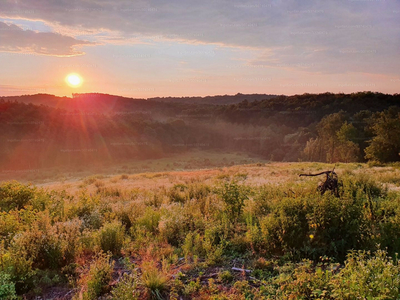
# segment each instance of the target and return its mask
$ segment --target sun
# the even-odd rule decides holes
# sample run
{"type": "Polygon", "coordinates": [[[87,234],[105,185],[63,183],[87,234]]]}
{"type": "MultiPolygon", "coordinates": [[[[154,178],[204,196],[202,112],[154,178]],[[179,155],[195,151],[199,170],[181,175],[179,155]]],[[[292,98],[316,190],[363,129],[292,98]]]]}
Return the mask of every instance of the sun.
{"type": "Polygon", "coordinates": [[[66,81],[69,86],[75,88],[81,86],[83,81],[81,76],[75,73],[71,73],[66,76],[66,81]]]}

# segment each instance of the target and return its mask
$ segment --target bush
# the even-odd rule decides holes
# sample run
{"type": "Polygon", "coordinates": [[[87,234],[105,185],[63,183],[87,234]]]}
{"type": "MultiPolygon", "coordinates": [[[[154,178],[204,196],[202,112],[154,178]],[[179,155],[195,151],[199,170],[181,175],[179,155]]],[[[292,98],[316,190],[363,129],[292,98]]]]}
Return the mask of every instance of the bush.
{"type": "Polygon", "coordinates": [[[375,200],[378,198],[383,198],[387,196],[387,189],[380,183],[368,176],[363,174],[355,177],[350,177],[344,176],[342,183],[343,187],[342,188],[342,197],[349,199],[368,200],[375,200]]]}
{"type": "MultiPolygon", "coordinates": [[[[313,262],[307,260],[297,267],[291,272],[281,274],[275,281],[280,287],[279,292],[279,299],[332,299],[331,294],[332,293],[330,283],[333,276],[330,266],[322,265],[320,264],[314,268],[313,262]]],[[[343,299],[342,297],[337,299],[343,299]]]]}
{"type": "Polygon", "coordinates": [[[8,274],[1,272],[0,273],[0,299],[6,299],[10,300],[13,299],[17,299],[15,287],[15,285],[11,280],[11,276],[8,274]]]}
{"type": "Polygon", "coordinates": [[[224,271],[218,274],[219,280],[224,283],[230,283],[232,282],[234,278],[230,271],[226,270],[227,271],[224,271]]]}
{"type": "Polygon", "coordinates": [[[158,232],[159,221],[160,221],[161,216],[160,212],[155,210],[150,207],[148,207],[142,216],[138,218],[137,223],[137,224],[140,229],[144,229],[148,232],[155,234],[158,232]]]}
{"type": "Polygon", "coordinates": [[[196,234],[194,233],[189,232],[191,233],[188,233],[182,246],[182,249],[186,258],[188,259],[188,258],[193,256],[202,257],[206,254],[205,250],[203,246],[203,240],[199,233],[196,234]]]}
{"type": "Polygon", "coordinates": [[[174,246],[180,246],[183,242],[186,236],[190,230],[189,226],[185,226],[188,222],[188,218],[183,207],[176,203],[173,203],[166,207],[164,212],[160,219],[158,228],[161,236],[169,243],[174,246]]]}
{"type": "Polygon", "coordinates": [[[211,230],[206,230],[205,234],[206,235],[202,236],[198,233],[188,233],[183,244],[182,249],[187,259],[192,256],[205,258],[208,265],[214,265],[222,262],[223,252],[224,254],[224,248],[220,240],[215,237],[218,233],[211,230]]]}
{"type": "Polygon", "coordinates": [[[6,247],[8,247],[11,241],[17,233],[26,230],[28,227],[29,223],[31,223],[35,217],[33,212],[25,210],[18,210],[20,211],[13,210],[8,213],[6,212],[0,212],[0,239],[4,242],[6,247]]]}
{"type": "Polygon", "coordinates": [[[98,196],[90,196],[85,193],[79,194],[79,198],[69,204],[67,210],[66,217],[71,219],[76,217],[80,218],[83,222],[83,227],[91,229],[99,229],[103,222],[104,217],[100,210],[100,200],[98,196]]]}
{"type": "Polygon", "coordinates": [[[91,262],[88,273],[81,276],[80,281],[82,287],[81,292],[75,299],[92,300],[97,299],[101,295],[109,291],[109,284],[112,278],[112,274],[114,265],[109,255],[102,253],[98,253],[95,257],[93,261],[91,262]]]}
{"type": "Polygon", "coordinates": [[[26,252],[22,249],[14,248],[9,251],[5,250],[0,244],[0,273],[4,273],[9,275],[10,281],[15,284],[15,289],[18,294],[21,294],[30,290],[34,287],[34,280],[35,272],[32,267],[32,262],[31,258],[27,257],[26,252]]]}
{"type": "Polygon", "coordinates": [[[182,184],[176,184],[169,190],[168,194],[167,194],[171,202],[184,203],[188,200],[187,190],[187,186],[182,184]]]}
{"type": "Polygon", "coordinates": [[[114,300],[138,300],[140,295],[135,277],[132,276],[125,273],[122,278],[118,283],[113,289],[111,292],[111,299],[114,300]]]}
{"type": "Polygon", "coordinates": [[[379,223],[375,225],[375,242],[380,245],[381,249],[386,249],[392,255],[399,251],[400,247],[400,197],[397,195],[392,195],[385,199],[378,202],[380,205],[376,209],[376,213],[379,223]]]}
{"type": "Polygon", "coordinates": [[[369,221],[365,216],[364,201],[357,199],[340,199],[331,195],[325,195],[318,201],[314,201],[307,216],[309,224],[308,248],[309,256],[314,259],[324,255],[337,258],[341,261],[345,260],[348,251],[352,249],[364,249],[364,247],[372,247],[371,242],[371,225],[369,221]]]}
{"type": "Polygon", "coordinates": [[[387,252],[378,249],[373,256],[370,252],[360,251],[351,251],[345,264],[345,268],[337,275],[333,281],[333,297],[337,299],[398,299],[400,294],[400,267],[397,258],[393,259],[387,255],[387,252]]]}
{"type": "Polygon", "coordinates": [[[56,232],[56,236],[59,241],[62,253],[62,265],[64,266],[74,262],[76,257],[83,251],[82,243],[81,238],[82,240],[82,234],[81,230],[83,222],[77,218],[64,222],[57,222],[54,226],[56,232]]]}
{"type": "Polygon", "coordinates": [[[232,223],[236,223],[241,215],[244,206],[244,202],[248,197],[249,189],[243,185],[239,185],[235,180],[230,182],[224,183],[223,187],[219,190],[219,194],[221,198],[225,204],[225,210],[227,215],[229,219],[232,223]]]}
{"type": "Polygon", "coordinates": [[[124,241],[124,233],[125,229],[117,220],[111,223],[107,223],[99,230],[98,235],[98,242],[101,249],[105,252],[110,251],[114,255],[119,255],[123,245],[124,241]]]}
{"type": "Polygon", "coordinates": [[[15,181],[10,182],[5,182],[0,185],[0,209],[7,212],[13,209],[19,210],[25,207],[35,196],[36,188],[32,187],[21,184],[15,181]]]}
{"type": "Polygon", "coordinates": [[[272,213],[261,219],[260,224],[264,242],[263,245],[272,253],[280,254],[297,252],[303,248],[304,244],[308,239],[309,228],[307,219],[308,203],[305,199],[284,198],[272,208],[272,213]]]}
{"type": "Polygon", "coordinates": [[[63,265],[63,255],[61,241],[57,236],[55,228],[51,226],[48,216],[42,215],[38,221],[32,224],[30,229],[15,236],[11,244],[12,251],[23,251],[25,257],[32,260],[34,268],[44,269],[49,268],[55,269],[63,265]]]}
{"type": "Polygon", "coordinates": [[[141,280],[142,280],[144,286],[146,287],[150,297],[153,298],[160,299],[163,291],[167,290],[167,285],[168,279],[166,275],[162,272],[157,269],[153,262],[146,262],[142,267],[142,276],[141,280]]]}

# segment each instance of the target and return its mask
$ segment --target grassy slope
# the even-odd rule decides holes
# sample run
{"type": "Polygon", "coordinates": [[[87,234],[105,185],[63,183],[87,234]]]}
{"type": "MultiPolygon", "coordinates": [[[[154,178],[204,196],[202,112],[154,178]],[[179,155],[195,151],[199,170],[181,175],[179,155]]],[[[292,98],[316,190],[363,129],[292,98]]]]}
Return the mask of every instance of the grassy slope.
{"type": "Polygon", "coordinates": [[[213,151],[203,151],[197,150],[184,153],[182,153],[159,159],[133,160],[122,162],[118,164],[106,165],[97,164],[79,169],[66,167],[46,169],[40,169],[13,171],[2,170],[0,173],[0,181],[15,180],[27,183],[42,184],[51,182],[70,181],[76,181],[82,178],[94,175],[107,175],[105,176],[124,174],[135,174],[153,172],[163,172],[189,170],[208,169],[219,167],[252,163],[267,163],[266,159],[238,152],[230,153],[224,153],[213,151]]]}
{"type": "MultiPolygon", "coordinates": [[[[78,176],[60,180],[51,180],[47,182],[37,181],[32,184],[51,190],[64,190],[73,194],[82,191],[94,192],[99,184],[110,188],[150,190],[156,188],[164,187],[169,188],[177,184],[184,184],[193,181],[198,181],[214,185],[216,180],[223,178],[233,178],[239,175],[245,184],[252,186],[261,186],[267,184],[279,184],[288,183],[297,184],[303,182],[318,182],[324,179],[324,176],[314,177],[297,177],[302,173],[316,173],[332,169],[333,164],[304,162],[293,163],[271,162],[260,160],[255,163],[243,165],[223,166],[216,168],[210,168],[164,171],[166,165],[172,165],[172,159],[161,159],[154,161],[137,162],[136,164],[153,165],[154,170],[150,172],[140,172],[140,169],[133,169],[138,172],[130,172],[131,168],[116,168],[112,173],[102,172],[94,174],[86,173],[87,176],[78,176]]],[[[400,190],[400,167],[395,165],[369,167],[367,164],[355,163],[335,164],[335,169],[339,176],[346,172],[352,172],[356,174],[369,174],[377,181],[383,183],[393,190],[400,190]]],[[[201,153],[197,156],[200,160],[206,158],[217,163],[222,159],[218,153],[201,153]]],[[[223,156],[237,162],[246,160],[243,156],[232,154],[223,156]]],[[[193,159],[193,156],[181,157],[177,164],[182,164],[193,159]]],[[[255,159],[246,159],[250,161],[255,159]]]]}
{"type": "MultiPolygon", "coordinates": [[[[93,299],[90,293],[100,294],[115,290],[114,299],[132,299],[132,292],[137,291],[139,299],[174,299],[175,293],[184,299],[242,299],[251,294],[257,299],[267,299],[256,295],[268,295],[267,289],[280,296],[270,299],[293,299],[300,296],[309,298],[310,291],[317,293],[324,287],[331,296],[339,297],[355,288],[354,295],[368,295],[363,291],[358,291],[358,283],[354,282],[352,287],[340,282],[338,274],[370,274],[368,270],[343,269],[342,273],[336,271],[345,266],[335,264],[328,258],[317,263],[327,272],[323,279],[319,277],[315,262],[296,264],[288,263],[289,256],[279,258],[279,249],[272,257],[268,251],[277,251],[268,248],[271,243],[280,244],[272,235],[263,241],[269,225],[282,226],[272,219],[268,222],[269,214],[260,210],[264,204],[279,212],[281,199],[289,209],[286,213],[300,216],[307,205],[319,209],[326,221],[336,217],[328,211],[346,204],[346,200],[319,196],[315,190],[316,185],[321,178],[299,178],[297,174],[330,170],[332,165],[317,163],[280,163],[258,162],[252,164],[196,170],[152,172],[129,174],[129,166],[111,174],[92,175],[67,181],[40,183],[36,185],[47,191],[64,191],[75,198],[61,198],[63,203],[62,214],[56,204],[60,198],[39,198],[26,207],[26,216],[38,214],[39,219],[23,217],[18,226],[9,226],[5,213],[0,224],[1,233],[8,239],[7,230],[17,233],[20,227],[26,232],[15,237],[16,241],[13,247],[1,250],[2,262],[25,255],[21,247],[32,247],[32,258],[35,268],[36,288],[27,295],[41,294],[48,298],[56,298],[58,294],[93,299]],[[252,189],[250,199],[245,201],[243,212],[237,222],[227,219],[223,202],[214,189],[233,179],[252,189]],[[63,255],[73,255],[68,265],[49,270],[45,262],[57,253],[58,238],[61,242],[63,255]],[[115,251],[111,265],[108,257],[98,256],[100,249],[115,251]],[[77,288],[73,290],[59,277],[69,275],[77,288]],[[253,275],[232,271],[232,267],[253,269],[253,275]],[[293,189],[298,197],[283,196],[288,189],[293,189]],[[188,197],[191,187],[198,200],[191,201],[188,197]],[[222,234],[227,234],[225,244],[218,242],[222,234]],[[85,229],[82,233],[74,232],[74,225],[85,229]],[[73,244],[72,250],[67,242],[69,236],[73,244]],[[61,235],[56,235],[57,230],[66,231],[61,235]],[[266,230],[262,235],[256,230],[266,230]],[[126,279],[123,273],[131,274],[126,279]],[[261,229],[256,228],[258,221],[261,229]],[[303,203],[299,208],[296,203],[303,203]],[[175,240],[175,233],[180,240],[175,240]]],[[[336,170],[340,177],[356,181],[366,173],[373,182],[382,183],[395,192],[400,187],[400,168],[396,165],[371,167],[365,164],[336,164],[336,170]]],[[[199,159],[222,159],[218,154],[197,153],[199,159]]],[[[307,237],[312,240],[314,222],[307,219],[307,237]]],[[[394,265],[379,253],[377,260],[388,268],[394,265]]],[[[353,228],[351,216],[342,215],[349,220],[343,224],[358,233],[358,228],[353,228]]],[[[284,229],[280,233],[288,244],[295,237],[285,236],[291,233],[284,229]]],[[[396,280],[400,279],[400,273],[387,269],[396,280]]],[[[368,206],[359,203],[357,207],[369,213],[368,206]]],[[[386,210],[398,203],[386,201],[386,210]]],[[[172,163],[159,160],[161,166],[172,163]]],[[[337,227],[338,233],[333,233],[334,238],[343,229],[337,227]]],[[[368,257],[363,257],[361,262],[369,262],[368,257]]],[[[396,215],[391,222],[397,223],[396,215]]],[[[236,156],[238,160],[244,157],[236,156]]]]}

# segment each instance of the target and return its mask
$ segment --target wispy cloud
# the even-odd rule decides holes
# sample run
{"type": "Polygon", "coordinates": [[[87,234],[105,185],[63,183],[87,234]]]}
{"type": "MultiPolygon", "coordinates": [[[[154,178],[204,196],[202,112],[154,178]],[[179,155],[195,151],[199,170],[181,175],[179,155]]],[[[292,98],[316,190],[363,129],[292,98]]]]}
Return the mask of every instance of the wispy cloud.
{"type": "Polygon", "coordinates": [[[89,45],[93,44],[92,42],[75,39],[74,37],[66,36],[51,32],[37,32],[30,30],[25,30],[18,26],[13,24],[7,24],[3,22],[0,22],[0,51],[5,52],[30,53],[43,55],[60,56],[75,56],[85,54],[78,48],[84,45],[89,45]]]}

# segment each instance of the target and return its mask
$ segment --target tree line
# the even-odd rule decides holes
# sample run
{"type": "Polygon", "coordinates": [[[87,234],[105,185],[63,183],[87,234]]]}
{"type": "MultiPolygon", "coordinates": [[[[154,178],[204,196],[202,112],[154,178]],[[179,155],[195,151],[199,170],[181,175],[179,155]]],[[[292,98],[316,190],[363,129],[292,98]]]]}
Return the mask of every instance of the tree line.
{"type": "Polygon", "coordinates": [[[34,168],[58,165],[73,165],[92,164],[96,162],[159,158],[175,153],[181,153],[195,149],[204,149],[225,152],[243,152],[261,156],[268,159],[280,161],[363,162],[367,161],[390,162],[400,160],[400,95],[365,92],[350,94],[307,94],[291,96],[279,96],[262,100],[243,101],[235,104],[207,104],[201,103],[136,100],[120,99],[116,97],[108,98],[104,94],[100,98],[80,96],[69,106],[65,103],[60,109],[46,104],[45,99],[38,105],[0,98],[0,164],[3,168],[34,168]]]}

